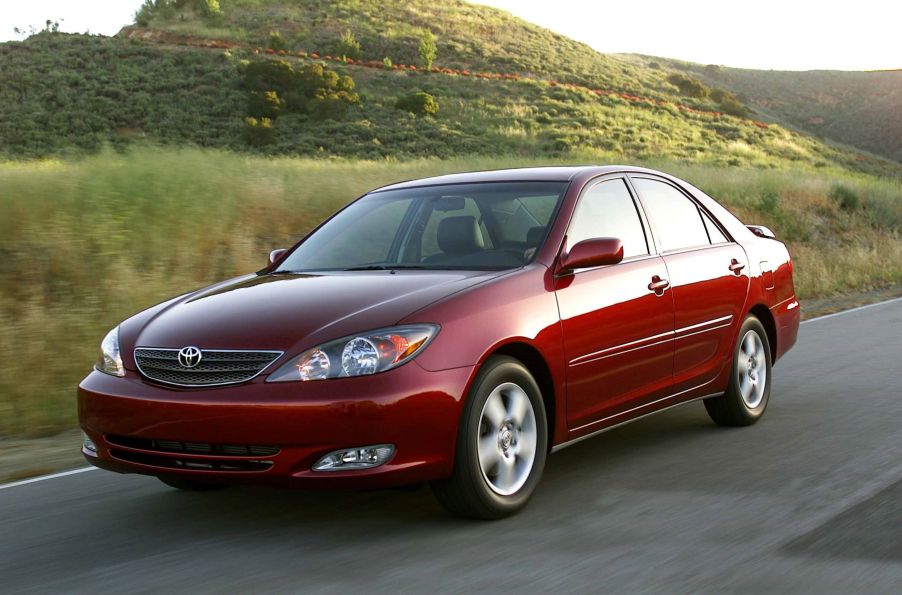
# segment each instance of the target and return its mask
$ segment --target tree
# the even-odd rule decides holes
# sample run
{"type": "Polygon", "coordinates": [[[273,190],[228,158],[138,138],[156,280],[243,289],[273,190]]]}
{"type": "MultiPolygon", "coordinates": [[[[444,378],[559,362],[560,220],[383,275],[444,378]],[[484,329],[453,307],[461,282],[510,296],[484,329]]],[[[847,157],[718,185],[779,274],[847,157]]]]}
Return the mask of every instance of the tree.
{"type": "Polygon", "coordinates": [[[343,116],[347,108],[360,102],[354,81],[349,75],[342,76],[324,67],[323,63],[307,63],[295,69],[289,62],[282,60],[261,60],[247,65],[244,70],[243,87],[249,92],[248,109],[254,112],[247,115],[254,117],[269,115],[273,117],[284,112],[308,113],[320,117],[337,119],[343,116]]]}
{"type": "Polygon", "coordinates": [[[434,35],[430,30],[426,30],[421,39],[419,47],[419,55],[421,60],[421,64],[424,70],[430,70],[437,55],[436,39],[434,35]]]}

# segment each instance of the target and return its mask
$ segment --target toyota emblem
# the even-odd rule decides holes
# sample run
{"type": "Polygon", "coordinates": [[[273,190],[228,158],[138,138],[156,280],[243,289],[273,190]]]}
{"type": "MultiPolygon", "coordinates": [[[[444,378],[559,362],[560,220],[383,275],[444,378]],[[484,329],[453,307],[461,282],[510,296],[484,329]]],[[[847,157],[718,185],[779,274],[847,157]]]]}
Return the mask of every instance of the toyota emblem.
{"type": "Polygon", "coordinates": [[[187,368],[194,368],[201,362],[202,356],[202,351],[198,348],[193,346],[189,346],[181,349],[178,353],[178,361],[181,366],[187,368]]]}

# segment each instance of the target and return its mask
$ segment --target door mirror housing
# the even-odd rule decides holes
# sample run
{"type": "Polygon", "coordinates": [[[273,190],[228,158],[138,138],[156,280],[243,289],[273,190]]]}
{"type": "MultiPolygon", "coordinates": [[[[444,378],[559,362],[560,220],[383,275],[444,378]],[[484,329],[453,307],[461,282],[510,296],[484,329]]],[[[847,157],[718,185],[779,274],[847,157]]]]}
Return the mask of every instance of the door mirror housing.
{"type": "Polygon", "coordinates": [[[767,227],[759,225],[747,225],[746,227],[754,234],[759,237],[771,239],[776,239],[775,233],[767,227]]]}
{"type": "Polygon", "coordinates": [[[273,265],[281,259],[287,251],[287,249],[277,249],[270,252],[269,257],[269,266],[273,265]]]}
{"type": "Polygon", "coordinates": [[[623,248],[622,241],[618,238],[594,238],[579,242],[566,253],[562,255],[560,262],[560,272],[569,272],[575,269],[617,264],[623,260],[623,248]]]}

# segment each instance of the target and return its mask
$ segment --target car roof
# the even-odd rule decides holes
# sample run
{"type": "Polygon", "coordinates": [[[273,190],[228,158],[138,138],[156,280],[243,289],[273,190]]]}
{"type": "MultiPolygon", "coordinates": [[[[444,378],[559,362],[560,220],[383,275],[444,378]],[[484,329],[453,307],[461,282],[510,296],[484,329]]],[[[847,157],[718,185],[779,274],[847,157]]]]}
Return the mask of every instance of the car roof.
{"type": "Polygon", "coordinates": [[[375,189],[373,192],[439,185],[473,183],[496,182],[568,182],[579,176],[592,177],[609,173],[622,172],[640,172],[661,174],[661,172],[639,167],[619,165],[583,165],[579,166],[550,166],[479,171],[451,174],[399,182],[375,189]]]}

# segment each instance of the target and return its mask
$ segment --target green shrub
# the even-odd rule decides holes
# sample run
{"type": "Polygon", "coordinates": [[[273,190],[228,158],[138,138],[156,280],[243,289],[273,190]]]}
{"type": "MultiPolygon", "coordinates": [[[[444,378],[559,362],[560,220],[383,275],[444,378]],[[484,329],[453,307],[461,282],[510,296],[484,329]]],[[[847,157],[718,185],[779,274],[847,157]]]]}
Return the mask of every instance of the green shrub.
{"type": "Polygon", "coordinates": [[[275,136],[275,132],[271,118],[262,118],[246,117],[245,121],[244,138],[251,146],[263,146],[271,144],[274,140],[275,136]]]}
{"type": "Polygon", "coordinates": [[[251,93],[248,105],[248,115],[254,117],[273,117],[281,111],[308,113],[324,118],[337,119],[343,116],[348,107],[359,104],[360,100],[354,80],[348,75],[341,76],[325,67],[322,63],[310,63],[302,65],[297,69],[285,60],[261,60],[247,65],[244,69],[243,87],[251,93]]]}
{"type": "Polygon", "coordinates": [[[363,57],[363,53],[361,45],[351,30],[347,30],[340,36],[339,44],[336,53],[339,56],[345,58],[351,58],[355,60],[359,60],[363,57]]]}
{"type": "Polygon", "coordinates": [[[854,190],[846,186],[839,184],[834,184],[830,192],[830,198],[835,201],[842,210],[851,211],[857,210],[860,205],[860,197],[854,190]]]}
{"type": "Polygon", "coordinates": [[[258,118],[268,118],[273,119],[278,116],[285,104],[276,91],[254,91],[250,92],[248,99],[247,113],[249,117],[258,118]]]}
{"type": "Polygon", "coordinates": [[[267,42],[267,47],[275,51],[286,50],[287,52],[287,45],[282,35],[279,31],[270,31],[267,42]]]}
{"type": "Polygon", "coordinates": [[[392,62],[390,58],[388,57],[384,57],[382,62],[385,70],[391,70],[392,68],[392,62]]]}
{"type": "Polygon", "coordinates": [[[710,90],[709,97],[718,104],[722,112],[739,117],[748,117],[749,111],[738,99],[735,95],[723,89],[715,88],[710,90]]]}
{"type": "Polygon", "coordinates": [[[419,55],[423,69],[430,70],[437,54],[436,40],[434,35],[430,30],[426,30],[421,39],[419,47],[419,55]]]}
{"type": "Polygon", "coordinates": [[[761,197],[759,202],[760,206],[759,210],[768,213],[777,213],[780,209],[780,202],[779,195],[773,191],[766,191],[761,197]]]}
{"type": "Polygon", "coordinates": [[[293,90],[297,83],[297,75],[292,65],[284,60],[261,60],[248,63],[244,68],[242,86],[247,91],[259,91],[274,90],[284,93],[293,90]]]}
{"type": "Polygon", "coordinates": [[[434,96],[424,92],[415,92],[399,98],[396,103],[397,108],[417,115],[430,116],[435,116],[439,110],[439,105],[434,96]]]}
{"type": "Polygon", "coordinates": [[[681,73],[675,73],[668,76],[667,81],[677,87],[683,95],[696,98],[705,98],[708,94],[709,90],[700,81],[691,78],[681,73]]]}

